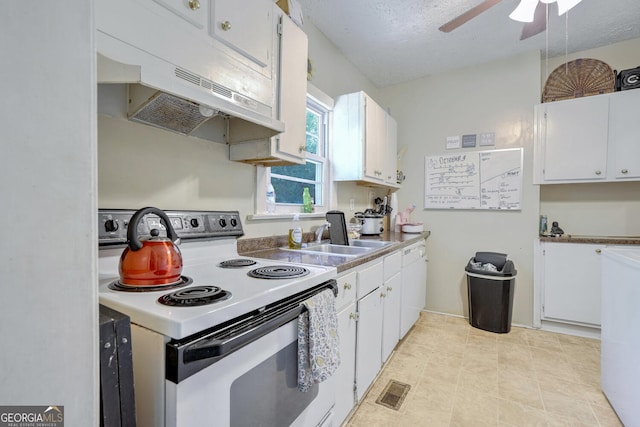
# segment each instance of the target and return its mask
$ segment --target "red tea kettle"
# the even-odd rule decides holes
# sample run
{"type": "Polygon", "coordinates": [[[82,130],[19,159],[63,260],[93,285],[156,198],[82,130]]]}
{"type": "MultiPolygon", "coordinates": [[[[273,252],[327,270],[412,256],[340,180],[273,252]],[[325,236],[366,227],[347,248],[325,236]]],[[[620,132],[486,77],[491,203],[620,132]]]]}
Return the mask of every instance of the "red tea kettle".
{"type": "Polygon", "coordinates": [[[166,214],[160,209],[153,207],[145,207],[135,212],[129,223],[127,231],[128,246],[123,252],[120,258],[119,271],[121,284],[132,286],[156,286],[169,285],[180,281],[183,264],[181,253],[176,244],[179,239],[166,214]],[[159,236],[159,229],[150,230],[151,237],[140,239],[137,234],[138,226],[143,217],[150,213],[156,214],[167,231],[167,237],[159,236]]]}

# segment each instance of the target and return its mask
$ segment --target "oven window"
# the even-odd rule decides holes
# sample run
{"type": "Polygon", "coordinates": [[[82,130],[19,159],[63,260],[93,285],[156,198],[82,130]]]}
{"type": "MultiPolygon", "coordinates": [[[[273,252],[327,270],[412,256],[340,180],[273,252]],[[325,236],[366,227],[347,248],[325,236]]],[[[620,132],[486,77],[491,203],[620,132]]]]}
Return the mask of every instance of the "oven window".
{"type": "Polygon", "coordinates": [[[230,394],[230,422],[232,427],[261,426],[289,426],[305,410],[318,394],[319,387],[316,383],[309,391],[304,393],[297,390],[297,340],[290,344],[234,381],[231,386],[230,394]]]}

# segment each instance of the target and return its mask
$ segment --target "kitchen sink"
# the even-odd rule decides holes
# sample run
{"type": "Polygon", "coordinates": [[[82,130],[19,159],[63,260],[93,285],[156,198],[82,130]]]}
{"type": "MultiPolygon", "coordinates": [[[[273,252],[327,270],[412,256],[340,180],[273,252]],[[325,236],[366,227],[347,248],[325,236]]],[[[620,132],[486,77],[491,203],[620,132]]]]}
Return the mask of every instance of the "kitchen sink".
{"type": "Polygon", "coordinates": [[[360,256],[372,251],[374,249],[370,247],[347,246],[327,243],[323,244],[320,244],[309,246],[299,249],[294,249],[284,248],[282,249],[295,251],[303,253],[319,253],[331,255],[349,256],[354,257],[360,256]]]}
{"type": "Polygon", "coordinates": [[[354,247],[380,248],[387,246],[392,244],[394,242],[383,241],[377,240],[357,239],[353,239],[350,244],[354,247]]]}
{"type": "Polygon", "coordinates": [[[350,246],[340,245],[328,243],[314,244],[298,249],[283,248],[281,249],[295,251],[303,253],[316,253],[354,257],[362,256],[375,250],[392,244],[392,242],[388,242],[375,240],[361,240],[353,239],[350,246]]]}

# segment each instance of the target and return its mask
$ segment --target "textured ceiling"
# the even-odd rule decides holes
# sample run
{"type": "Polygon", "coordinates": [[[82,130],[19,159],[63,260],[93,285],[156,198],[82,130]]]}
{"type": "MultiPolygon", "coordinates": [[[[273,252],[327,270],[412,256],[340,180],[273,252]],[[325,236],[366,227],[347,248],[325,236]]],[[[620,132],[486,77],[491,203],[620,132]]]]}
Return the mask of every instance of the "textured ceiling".
{"type": "Polygon", "coordinates": [[[310,21],[335,44],[350,61],[379,88],[454,69],[497,60],[533,50],[539,50],[552,57],[640,37],[640,0],[584,0],[565,15],[558,17],[555,3],[551,5],[547,31],[520,42],[522,24],[508,18],[520,0],[504,0],[450,33],[439,32],[438,27],[478,4],[483,0],[299,0],[306,19],[310,21]]]}

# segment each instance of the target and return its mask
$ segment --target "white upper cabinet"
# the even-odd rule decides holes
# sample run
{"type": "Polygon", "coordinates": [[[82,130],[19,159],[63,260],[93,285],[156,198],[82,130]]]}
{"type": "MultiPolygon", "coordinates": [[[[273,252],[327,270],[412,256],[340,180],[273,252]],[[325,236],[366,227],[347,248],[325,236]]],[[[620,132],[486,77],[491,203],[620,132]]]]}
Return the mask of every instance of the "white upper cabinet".
{"type": "Polygon", "coordinates": [[[230,159],[236,161],[267,166],[274,166],[298,164],[304,164],[306,160],[306,111],[308,40],[306,34],[285,14],[274,4],[275,25],[279,41],[275,57],[277,61],[276,69],[278,94],[276,102],[277,106],[277,118],[285,124],[285,131],[269,139],[264,139],[230,144],[230,159]]]}
{"type": "Polygon", "coordinates": [[[615,179],[619,180],[640,178],[640,121],[638,115],[640,108],[640,90],[628,90],[616,93],[611,99],[611,112],[610,135],[611,139],[615,141],[613,158],[614,162],[611,167],[611,171],[615,179]]]}
{"type": "Polygon", "coordinates": [[[625,91],[549,103],[539,104],[535,108],[534,184],[544,184],[636,180],[640,179],[640,123],[637,119],[637,110],[640,103],[640,91],[625,91]]]}
{"type": "Polygon", "coordinates": [[[272,45],[272,20],[271,15],[274,3],[269,0],[254,0],[239,5],[237,0],[211,0],[210,17],[210,34],[214,37],[253,61],[261,67],[269,67],[272,45]]]}
{"type": "Polygon", "coordinates": [[[383,156],[386,152],[385,149],[386,131],[387,133],[385,111],[367,95],[363,96],[364,104],[364,123],[365,131],[363,137],[363,148],[365,153],[363,172],[365,177],[373,181],[384,181],[383,173],[384,165],[383,156]]]}
{"type": "Polygon", "coordinates": [[[537,116],[539,129],[538,142],[542,151],[542,176],[544,181],[591,180],[604,180],[606,176],[607,156],[608,112],[609,99],[605,97],[592,97],[541,104],[537,107],[537,116]]]}
{"type": "Polygon", "coordinates": [[[339,96],[334,107],[334,144],[333,151],[334,181],[354,181],[364,185],[399,189],[395,179],[397,136],[388,132],[398,132],[394,121],[389,129],[389,114],[363,91],[339,96]],[[396,147],[392,148],[390,144],[396,147]]]}
{"type": "Polygon", "coordinates": [[[397,186],[397,121],[388,114],[386,115],[387,129],[386,152],[384,160],[384,168],[383,170],[386,183],[392,186],[397,186]]]}

